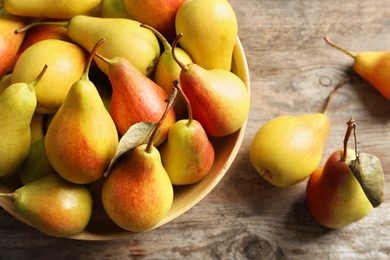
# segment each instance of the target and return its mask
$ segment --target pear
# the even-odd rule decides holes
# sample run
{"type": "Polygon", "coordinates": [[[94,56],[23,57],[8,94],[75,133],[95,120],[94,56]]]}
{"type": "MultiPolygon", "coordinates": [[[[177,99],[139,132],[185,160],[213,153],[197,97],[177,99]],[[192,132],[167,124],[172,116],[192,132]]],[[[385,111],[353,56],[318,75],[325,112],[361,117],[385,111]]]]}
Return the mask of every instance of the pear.
{"type": "Polygon", "coordinates": [[[23,52],[19,57],[15,65],[12,75],[11,83],[22,82],[29,82],[35,77],[44,64],[48,64],[48,69],[46,75],[36,86],[37,104],[36,112],[46,114],[56,112],[64,100],[70,88],[75,81],[80,78],[86,65],[88,54],[83,48],[73,43],[56,39],[47,39],[38,42],[32,45],[23,52]]]}
{"type": "Polygon", "coordinates": [[[390,101],[390,74],[388,73],[390,66],[390,51],[369,51],[363,52],[356,54],[337,45],[331,42],[329,38],[325,37],[326,42],[333,47],[338,49],[351,56],[354,60],[353,68],[355,72],[359,75],[369,83],[384,97],[390,101]]]}
{"type": "Polygon", "coordinates": [[[11,85],[11,80],[12,74],[7,74],[3,76],[0,80],[0,94],[9,86],[11,85]]]}
{"type": "MultiPolygon", "coordinates": [[[[171,93],[173,86],[173,81],[180,79],[181,67],[177,63],[173,57],[172,52],[172,47],[164,36],[154,28],[144,24],[141,24],[141,26],[147,28],[155,33],[155,34],[162,43],[164,47],[164,51],[160,56],[157,62],[154,75],[153,81],[167,92],[167,94],[171,93]]],[[[176,119],[182,119],[188,116],[186,104],[181,96],[179,91],[179,95],[175,103],[174,110],[175,108],[176,119]]],[[[191,57],[182,49],[176,46],[175,50],[175,54],[179,60],[185,64],[193,63],[191,57]]]]}
{"type": "MultiPolygon", "coordinates": [[[[108,76],[110,80],[112,88],[112,94],[110,106],[110,113],[116,125],[120,136],[122,136],[126,133],[130,126],[140,122],[157,122],[165,110],[165,100],[169,96],[161,87],[156,84],[149,78],[136,69],[128,60],[122,57],[116,57],[108,59],[97,53],[96,56],[106,62],[109,66],[108,76]]],[[[154,144],[157,146],[165,140],[168,134],[169,129],[174,123],[176,119],[174,110],[170,110],[160,129],[161,133],[159,140],[154,144]]]]}
{"type": "MultiPolygon", "coordinates": [[[[118,143],[118,134],[114,122],[106,109],[102,100],[95,86],[89,79],[88,75],[91,62],[96,49],[94,49],[91,54],[82,77],[73,84],[61,106],[51,121],[46,134],[46,152],[49,160],[55,170],[65,179],[71,182],[82,184],[90,183],[100,178],[109,164],[111,159],[115,154],[118,143]]],[[[96,48],[105,40],[102,40],[97,43],[96,48]]]]}
{"type": "Polygon", "coordinates": [[[102,0],[101,3],[100,16],[103,18],[129,18],[129,16],[126,10],[124,5],[123,0],[102,0]]]}
{"type": "Polygon", "coordinates": [[[31,144],[33,144],[40,140],[45,134],[45,131],[44,126],[46,117],[44,114],[36,113],[36,111],[33,115],[33,116],[30,123],[31,135],[31,144]]]}
{"type": "Polygon", "coordinates": [[[48,235],[58,237],[70,237],[81,233],[87,225],[90,219],[92,212],[92,196],[85,186],[71,183],[65,180],[56,174],[52,174],[25,185],[11,193],[7,194],[1,194],[1,196],[6,196],[13,200],[15,206],[15,210],[30,224],[38,230],[48,235]]]}
{"type": "Polygon", "coordinates": [[[331,154],[325,163],[325,165],[320,167],[311,175],[307,184],[306,197],[307,195],[307,206],[314,219],[324,226],[335,229],[344,227],[362,219],[369,214],[373,207],[369,199],[366,195],[363,188],[351,170],[350,164],[356,160],[358,155],[356,151],[347,147],[348,138],[351,132],[352,118],[348,123],[349,125],[347,131],[343,149],[340,149],[331,154]]]}
{"type": "Polygon", "coordinates": [[[19,177],[23,185],[27,184],[34,181],[38,179],[52,174],[56,174],[56,172],[48,159],[46,152],[45,144],[46,136],[42,136],[37,142],[31,145],[30,149],[26,158],[21,165],[18,170],[19,177]]]}
{"type": "Polygon", "coordinates": [[[232,63],[232,56],[237,36],[238,28],[237,18],[233,9],[229,2],[225,0],[193,0],[184,2],[177,12],[175,21],[175,25],[177,34],[183,33],[185,36],[181,42],[181,46],[191,57],[194,62],[200,66],[208,70],[213,69],[222,69],[230,71],[232,63]]]}
{"type": "Polygon", "coordinates": [[[37,104],[35,92],[35,88],[38,83],[46,72],[47,66],[44,67],[34,81],[30,83],[15,83],[5,89],[0,95],[0,136],[2,137],[0,140],[0,177],[15,173],[24,160],[27,156],[31,145],[31,131],[30,124],[37,104]]]}
{"type": "Polygon", "coordinates": [[[296,184],[307,178],[318,166],[322,158],[323,150],[329,133],[330,123],[327,112],[330,102],[334,94],[347,80],[344,80],[339,83],[330,94],[325,109],[323,113],[315,113],[300,115],[282,115],[272,119],[264,124],[257,132],[253,138],[250,148],[250,157],[251,163],[256,171],[266,180],[272,184],[279,187],[288,187],[296,184]]]}
{"type": "Polygon", "coordinates": [[[162,163],[168,174],[173,185],[183,185],[192,184],[200,181],[205,178],[213,166],[215,155],[214,148],[201,124],[192,118],[192,113],[191,104],[182,91],[178,81],[175,82],[187,106],[189,117],[188,119],[183,119],[178,121],[170,128],[167,141],[161,146],[160,151],[162,163]]]}
{"type": "Polygon", "coordinates": [[[166,109],[154,128],[147,144],[140,144],[133,149],[125,156],[115,164],[104,181],[101,194],[102,198],[102,204],[107,214],[117,225],[126,230],[133,232],[141,232],[151,229],[158,224],[167,213],[172,206],[174,191],[168,175],[162,164],[160,154],[157,148],[153,145],[153,141],[159,130],[160,126],[172,108],[172,96],[169,101],[166,109]]]}
{"type": "Polygon", "coordinates": [[[100,5],[101,0],[64,0],[56,1],[55,5],[52,2],[45,0],[2,0],[5,9],[9,12],[15,15],[27,17],[51,18],[60,19],[67,19],[72,17],[76,15],[84,14],[88,14],[100,5]]]}
{"type": "Polygon", "coordinates": [[[248,91],[243,81],[238,76],[231,72],[223,69],[217,69],[207,70],[203,68],[195,63],[185,64],[177,57],[175,52],[176,46],[183,34],[179,34],[172,45],[172,55],[181,68],[180,80],[183,91],[192,104],[193,117],[201,123],[208,135],[213,136],[225,136],[233,133],[240,129],[245,122],[249,113],[250,99],[248,91]]]}
{"type": "MultiPolygon", "coordinates": [[[[140,71],[145,75],[150,76],[154,71],[155,66],[160,54],[160,47],[158,39],[151,31],[141,27],[140,22],[124,18],[104,18],[81,15],[76,15],[68,21],[62,22],[36,22],[19,29],[17,32],[21,32],[35,26],[45,24],[52,24],[66,26],[69,37],[75,42],[83,47],[90,52],[94,46],[96,42],[102,38],[106,38],[106,42],[99,50],[100,54],[108,58],[117,57],[123,57],[127,59],[140,71]]],[[[101,60],[96,58],[95,61],[100,69],[107,74],[108,72],[108,65],[101,60]]]]}
{"type": "Polygon", "coordinates": [[[16,16],[9,13],[3,8],[0,8],[0,78],[2,78],[5,74],[11,70],[14,64],[16,58],[15,57],[19,48],[23,41],[25,36],[25,33],[18,35],[14,33],[15,30],[21,27],[25,26],[25,18],[16,16]]]}

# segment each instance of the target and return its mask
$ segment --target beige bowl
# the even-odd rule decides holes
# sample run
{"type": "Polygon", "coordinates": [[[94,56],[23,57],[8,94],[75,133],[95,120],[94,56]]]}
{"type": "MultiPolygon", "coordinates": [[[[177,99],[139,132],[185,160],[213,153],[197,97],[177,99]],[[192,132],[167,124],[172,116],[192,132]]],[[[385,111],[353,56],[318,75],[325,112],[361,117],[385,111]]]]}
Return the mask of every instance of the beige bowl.
{"type": "MultiPolygon", "coordinates": [[[[225,137],[212,139],[215,149],[215,161],[213,167],[205,179],[196,184],[179,187],[175,187],[175,193],[173,204],[170,210],[167,214],[154,228],[156,228],[173,220],[190,209],[206,196],[218,183],[225,174],[234,160],[242,143],[246,127],[246,121],[241,129],[235,133],[225,137]]],[[[78,235],[71,237],[72,239],[87,240],[107,240],[114,239],[134,234],[137,234],[122,229],[115,225],[108,217],[102,208],[95,210],[93,214],[90,222],[86,229],[78,235]]],[[[237,41],[233,54],[233,72],[242,79],[250,92],[250,83],[248,67],[244,51],[238,37],[237,41]]],[[[15,210],[12,201],[6,198],[0,198],[0,206],[18,219],[28,224],[28,222],[19,214],[15,210]]],[[[4,178],[0,180],[0,192],[11,192],[15,190],[17,182],[13,181],[12,178],[4,178]]]]}

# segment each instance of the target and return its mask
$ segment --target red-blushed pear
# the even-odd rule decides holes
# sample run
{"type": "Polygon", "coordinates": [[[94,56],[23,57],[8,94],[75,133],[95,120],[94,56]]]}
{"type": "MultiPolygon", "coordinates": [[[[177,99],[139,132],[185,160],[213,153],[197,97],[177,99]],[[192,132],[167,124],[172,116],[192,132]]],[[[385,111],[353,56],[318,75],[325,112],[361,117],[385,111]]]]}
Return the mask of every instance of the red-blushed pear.
{"type": "Polygon", "coordinates": [[[173,41],[176,35],[175,26],[175,20],[176,14],[181,5],[186,1],[184,0],[145,0],[141,1],[135,0],[123,0],[123,3],[128,14],[130,18],[146,24],[154,28],[160,32],[169,42],[173,41]]]}
{"type": "Polygon", "coordinates": [[[116,152],[118,144],[118,135],[116,127],[101,98],[95,86],[89,79],[88,75],[91,62],[96,49],[104,40],[98,42],[91,53],[83,74],[80,79],[73,84],[61,106],[50,122],[46,135],[46,141],[45,146],[48,159],[58,174],[68,181],[79,184],[85,184],[93,182],[101,178],[103,174],[116,152]]]}
{"type": "Polygon", "coordinates": [[[329,38],[325,37],[326,42],[333,47],[342,51],[350,56],[354,59],[353,70],[359,75],[374,87],[384,97],[390,101],[390,72],[389,74],[390,66],[390,51],[369,51],[363,52],[356,54],[337,45],[331,42],[329,38]]]}
{"type": "Polygon", "coordinates": [[[159,130],[159,128],[169,112],[172,108],[173,102],[177,95],[177,91],[172,93],[168,101],[168,105],[153,129],[151,135],[147,144],[142,144],[137,146],[131,150],[118,161],[108,173],[107,177],[103,182],[101,197],[103,206],[107,214],[117,225],[126,230],[134,232],[141,232],[152,228],[157,225],[168,212],[172,206],[174,193],[173,188],[167,173],[162,164],[160,154],[157,148],[153,145],[153,141],[159,130]]]}
{"type": "Polygon", "coordinates": [[[179,60],[175,52],[176,45],[182,36],[180,33],[172,44],[172,55],[181,68],[180,79],[182,89],[192,105],[193,118],[200,122],[208,135],[215,136],[225,136],[233,133],[240,129],[245,122],[249,113],[250,99],[247,88],[242,80],[238,76],[231,72],[223,69],[217,69],[207,70],[194,63],[186,64],[179,60]]]}
{"type": "MultiPolygon", "coordinates": [[[[344,141],[344,148],[337,151],[330,155],[325,164],[313,172],[307,184],[306,199],[308,208],[314,219],[324,226],[331,228],[341,228],[358,221],[368,215],[373,207],[373,205],[368,198],[362,186],[352,172],[350,166],[352,162],[359,162],[359,156],[356,151],[347,147],[347,142],[355,125],[352,119],[347,122],[348,126],[344,141]]],[[[376,178],[383,178],[383,172],[380,166],[372,164],[363,169],[371,171],[370,168],[377,167],[376,178]]],[[[377,186],[380,190],[384,187],[377,186]]]]}
{"type": "Polygon", "coordinates": [[[192,184],[200,181],[206,177],[213,165],[215,155],[213,146],[201,124],[192,118],[192,111],[190,102],[182,92],[179,81],[175,81],[175,84],[179,90],[187,106],[189,118],[177,121],[170,129],[167,141],[163,143],[160,149],[162,163],[168,174],[173,185],[183,185],[192,184]]]}
{"type": "MultiPolygon", "coordinates": [[[[134,67],[133,64],[123,57],[115,57],[109,60],[96,52],[96,56],[109,64],[108,75],[112,88],[112,93],[110,105],[110,113],[116,125],[120,136],[123,136],[132,125],[141,122],[158,122],[165,109],[166,103],[165,101],[169,95],[163,89],[134,67]]],[[[161,126],[161,132],[160,139],[156,141],[156,146],[162,143],[167,137],[169,129],[176,120],[174,109],[170,111],[161,126]]]]}
{"type": "Polygon", "coordinates": [[[26,33],[19,34],[15,34],[14,31],[19,28],[25,26],[25,18],[12,15],[7,12],[4,8],[0,8],[0,79],[12,68],[14,63],[15,57],[19,48],[22,43],[26,33]]]}

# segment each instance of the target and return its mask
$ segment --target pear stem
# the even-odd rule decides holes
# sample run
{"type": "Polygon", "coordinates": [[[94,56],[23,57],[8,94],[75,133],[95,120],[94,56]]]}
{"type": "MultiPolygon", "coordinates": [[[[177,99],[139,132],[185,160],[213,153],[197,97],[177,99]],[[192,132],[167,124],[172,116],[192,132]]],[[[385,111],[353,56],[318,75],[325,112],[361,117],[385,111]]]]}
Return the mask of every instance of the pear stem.
{"type": "Polygon", "coordinates": [[[189,100],[185,94],[182,88],[179,80],[174,80],[173,83],[174,85],[178,90],[182,97],[184,102],[186,105],[188,113],[188,121],[187,126],[191,125],[193,120],[193,116],[192,111],[191,104],[189,100]]]}
{"type": "Polygon", "coordinates": [[[12,199],[16,198],[15,197],[15,194],[13,193],[0,193],[0,197],[6,197],[12,199]]]}
{"type": "Polygon", "coordinates": [[[335,93],[336,93],[339,88],[340,88],[348,82],[351,80],[348,78],[346,78],[339,82],[329,95],[328,98],[327,102],[325,106],[325,108],[323,112],[325,114],[327,114],[327,112],[329,108],[331,102],[335,93]]]}
{"type": "Polygon", "coordinates": [[[329,45],[347,54],[353,58],[356,59],[357,56],[358,55],[342,47],[337,45],[331,41],[328,37],[325,36],[324,39],[329,45]]]}
{"type": "Polygon", "coordinates": [[[172,55],[177,64],[179,65],[182,70],[187,71],[188,71],[188,66],[178,59],[175,53],[175,49],[181,37],[183,37],[183,33],[181,33],[177,35],[177,36],[174,40],[172,44],[172,48],[171,53],[172,51],[172,55]]]}
{"type": "Polygon", "coordinates": [[[346,161],[347,157],[347,155],[348,141],[351,135],[352,131],[353,130],[354,130],[355,146],[356,153],[357,155],[357,150],[356,133],[356,126],[355,121],[353,118],[349,118],[351,119],[346,123],[348,127],[344,138],[344,144],[343,155],[341,159],[341,161],[346,161]]]}
{"type": "Polygon", "coordinates": [[[145,152],[150,153],[153,145],[154,140],[162,123],[170,111],[173,107],[175,103],[177,98],[178,90],[176,86],[175,85],[172,89],[170,94],[166,100],[167,104],[166,108],[162,116],[158,122],[156,123],[155,127],[154,127],[147,145],[145,149],[145,152]]]}
{"type": "Polygon", "coordinates": [[[172,47],[166,39],[159,31],[152,27],[148,25],[141,23],[140,26],[144,28],[148,29],[154,33],[161,41],[164,47],[164,49],[166,52],[170,52],[172,51],[172,47]]]}
{"type": "Polygon", "coordinates": [[[15,33],[16,34],[24,32],[28,30],[33,27],[41,25],[56,25],[66,27],[69,25],[70,21],[58,22],[60,21],[46,21],[42,22],[33,22],[29,24],[14,31],[15,33]]]}
{"type": "Polygon", "coordinates": [[[84,70],[83,74],[81,78],[88,81],[89,79],[89,74],[90,66],[92,62],[93,58],[96,53],[97,50],[100,46],[102,44],[105,42],[105,38],[100,38],[102,39],[98,40],[91,51],[89,56],[85,67],[84,70]]]}
{"type": "Polygon", "coordinates": [[[46,63],[43,68],[39,74],[32,82],[28,84],[29,89],[31,92],[35,91],[35,88],[38,83],[41,79],[45,73],[48,67],[48,66],[46,63]]]}

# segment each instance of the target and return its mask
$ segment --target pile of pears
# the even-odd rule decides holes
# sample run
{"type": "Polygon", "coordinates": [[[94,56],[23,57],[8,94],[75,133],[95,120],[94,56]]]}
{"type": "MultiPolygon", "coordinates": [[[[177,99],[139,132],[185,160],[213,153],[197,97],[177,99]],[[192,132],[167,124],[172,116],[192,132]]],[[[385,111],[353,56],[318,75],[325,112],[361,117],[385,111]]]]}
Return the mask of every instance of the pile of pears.
{"type": "Polygon", "coordinates": [[[0,194],[13,202],[15,209],[28,223],[45,234],[58,237],[71,237],[80,234],[88,225],[99,202],[113,222],[123,229],[132,232],[140,232],[151,229],[163,219],[173,205],[175,185],[192,185],[205,179],[214,166],[215,154],[213,141],[233,134],[241,129],[247,119],[250,103],[249,92],[244,82],[232,72],[232,54],[237,41],[237,20],[233,9],[227,0],[144,0],[65,0],[49,6],[45,0],[1,0],[0,5],[0,133],[0,179],[14,184],[14,192],[0,194]]]}

